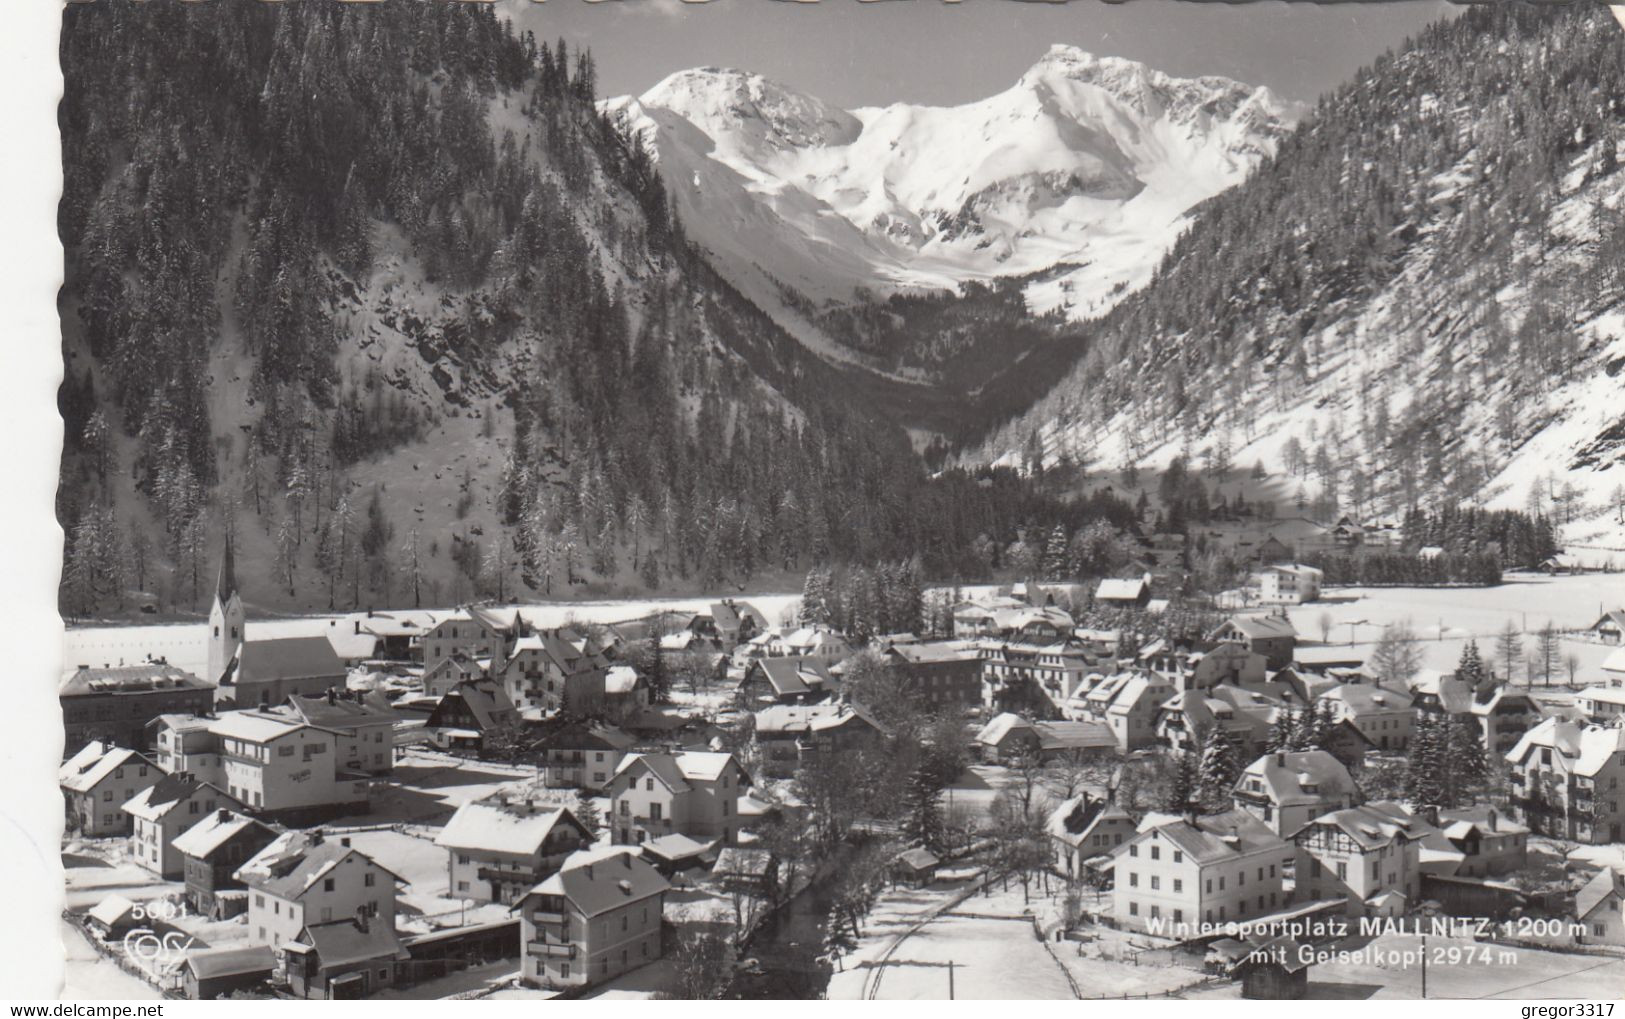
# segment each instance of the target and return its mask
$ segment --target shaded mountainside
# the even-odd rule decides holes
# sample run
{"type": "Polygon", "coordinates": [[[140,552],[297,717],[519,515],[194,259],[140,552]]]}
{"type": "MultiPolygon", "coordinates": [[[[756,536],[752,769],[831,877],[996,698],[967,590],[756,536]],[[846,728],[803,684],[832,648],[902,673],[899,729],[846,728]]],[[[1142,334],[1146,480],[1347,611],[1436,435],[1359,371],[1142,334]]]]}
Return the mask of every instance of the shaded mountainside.
{"type": "Polygon", "coordinates": [[[1430,28],[1401,52],[1378,61],[1322,103],[1247,182],[1209,200],[1145,288],[1096,325],[1079,362],[1032,409],[993,433],[969,461],[1005,463],[1068,460],[1111,471],[1128,464],[1164,464],[1179,451],[1225,469],[1263,462],[1325,511],[1393,515],[1424,502],[1465,500],[1550,512],[1573,542],[1606,538],[1625,488],[1625,267],[1625,34],[1601,5],[1481,5],[1430,28]]]}
{"type": "Polygon", "coordinates": [[[483,4],[144,5],[114,0],[67,8],[62,40],[65,188],[59,218],[68,264],[61,304],[66,378],[60,397],[66,436],[58,512],[70,537],[62,601],[71,614],[116,610],[138,600],[195,610],[228,527],[236,536],[241,581],[251,605],[279,609],[749,584],[804,571],[811,562],[921,559],[928,574],[975,576],[974,539],[1009,541],[1019,525],[1081,522],[1121,506],[1060,506],[1011,472],[927,478],[903,431],[867,410],[836,371],[783,332],[692,251],[645,149],[596,110],[591,55],[516,35],[483,4]]]}

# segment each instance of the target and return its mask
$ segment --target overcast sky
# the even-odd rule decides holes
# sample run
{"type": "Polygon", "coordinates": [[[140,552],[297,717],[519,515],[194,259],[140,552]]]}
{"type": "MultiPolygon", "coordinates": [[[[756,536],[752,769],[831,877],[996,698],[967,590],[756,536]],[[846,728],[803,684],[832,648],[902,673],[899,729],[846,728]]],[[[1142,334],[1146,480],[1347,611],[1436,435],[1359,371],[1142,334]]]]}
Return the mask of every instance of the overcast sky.
{"type": "Polygon", "coordinates": [[[1216,74],[1271,87],[1289,99],[1312,100],[1421,27],[1459,8],[1442,0],[1338,4],[1261,2],[1238,4],[1176,0],[1021,2],[1014,0],[882,0],[866,3],[850,0],[711,0],[702,4],[669,0],[548,0],[544,4],[518,0],[506,8],[542,38],[562,37],[591,47],[599,67],[601,96],[641,93],[673,71],[700,66],[722,66],[758,72],[844,108],[904,102],[950,105],[987,97],[1012,85],[1053,43],[1073,44],[1096,53],[1129,57],[1178,76],[1216,74]]]}

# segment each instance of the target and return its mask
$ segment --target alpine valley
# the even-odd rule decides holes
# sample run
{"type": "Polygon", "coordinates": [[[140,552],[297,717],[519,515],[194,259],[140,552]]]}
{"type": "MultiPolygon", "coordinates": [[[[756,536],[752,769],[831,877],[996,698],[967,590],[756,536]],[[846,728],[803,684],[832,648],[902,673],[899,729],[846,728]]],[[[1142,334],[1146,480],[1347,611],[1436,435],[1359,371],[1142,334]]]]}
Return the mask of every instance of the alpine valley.
{"type": "Polygon", "coordinates": [[[62,604],[73,615],[196,610],[229,529],[249,601],[275,609],[795,586],[814,563],[908,564],[933,579],[985,578],[1021,536],[1135,524],[1135,509],[1110,489],[1123,467],[1260,465],[1275,497],[1381,515],[1443,502],[1492,501],[1551,512],[1600,542],[1625,473],[1622,134],[1625,40],[1603,7],[1483,5],[1445,20],[1310,108],[1234,80],[1174,78],[1131,61],[1055,46],[1004,92],[964,106],[840,109],[745,70],[683,70],[634,98],[600,99],[592,56],[568,40],[545,45],[479,4],[144,5],[112,1],[69,7],[62,36],[64,453],[58,512],[69,536],[62,604]]]}

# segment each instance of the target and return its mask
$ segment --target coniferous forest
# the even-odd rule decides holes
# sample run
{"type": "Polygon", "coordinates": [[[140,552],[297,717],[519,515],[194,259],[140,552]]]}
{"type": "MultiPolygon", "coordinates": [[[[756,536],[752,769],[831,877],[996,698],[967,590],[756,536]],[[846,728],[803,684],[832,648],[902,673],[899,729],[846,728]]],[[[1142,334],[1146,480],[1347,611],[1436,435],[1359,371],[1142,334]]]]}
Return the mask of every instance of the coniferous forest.
{"type": "Polygon", "coordinates": [[[1129,507],[1107,497],[1063,505],[1011,470],[927,474],[902,431],[846,393],[839,376],[788,338],[690,251],[650,158],[622,127],[596,110],[593,56],[569,43],[518,35],[481,4],[144,5],[116,0],[67,9],[62,40],[65,188],[58,218],[69,265],[61,300],[67,373],[60,395],[66,438],[58,513],[69,538],[62,597],[70,614],[118,610],[134,598],[194,610],[228,530],[261,568],[244,580],[250,598],[317,608],[401,599],[558,596],[586,583],[648,591],[747,584],[754,575],[827,563],[917,559],[928,576],[979,576],[987,567],[976,543],[1004,545],[1022,528],[1129,520],[1129,507]],[[433,469],[429,495],[456,508],[415,512],[393,493],[433,469]],[[484,468],[448,466],[452,435],[475,445],[484,468]],[[399,300],[403,275],[417,288],[417,304],[399,300]]]}
{"type": "MultiPolygon", "coordinates": [[[[971,463],[1022,449],[1041,434],[1052,453],[1113,431],[1130,458],[1157,446],[1171,430],[1196,446],[1225,435],[1238,447],[1307,396],[1318,403],[1320,431],[1299,454],[1318,464],[1319,485],[1357,513],[1377,504],[1397,518],[1418,505],[1472,501],[1530,438],[1565,412],[1549,398],[1600,365],[1592,320],[1625,298],[1625,204],[1619,203],[1621,142],[1625,142],[1625,55],[1614,18],[1599,4],[1479,4],[1434,24],[1330,93],[1247,181],[1203,203],[1148,285],[1101,320],[1077,326],[1049,350],[1048,395],[999,393],[1006,421],[963,457],[971,463]]],[[[1616,434],[1576,451],[1570,471],[1605,463],[1618,446],[1616,434]]]]}

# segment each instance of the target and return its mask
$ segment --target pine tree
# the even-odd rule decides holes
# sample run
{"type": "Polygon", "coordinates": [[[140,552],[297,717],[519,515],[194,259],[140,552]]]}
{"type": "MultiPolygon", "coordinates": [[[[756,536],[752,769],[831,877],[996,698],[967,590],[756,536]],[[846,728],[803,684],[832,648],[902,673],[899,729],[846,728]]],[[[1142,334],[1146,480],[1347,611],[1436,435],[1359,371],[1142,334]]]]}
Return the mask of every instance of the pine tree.
{"type": "Polygon", "coordinates": [[[1171,813],[1182,813],[1191,808],[1196,797],[1199,784],[1196,762],[1193,753],[1179,753],[1163,802],[1159,805],[1162,810],[1171,813]]]}
{"type": "Polygon", "coordinates": [[[1228,799],[1240,770],[1240,763],[1237,758],[1236,748],[1216,724],[1209,733],[1202,750],[1199,779],[1199,789],[1202,802],[1211,809],[1220,810],[1228,799]]]}
{"type": "Polygon", "coordinates": [[[1443,740],[1440,769],[1442,790],[1441,805],[1453,808],[1471,800],[1471,791],[1482,785],[1490,776],[1490,766],[1477,720],[1472,716],[1458,716],[1448,720],[1443,740]]]}
{"type": "Polygon", "coordinates": [[[671,683],[659,637],[651,635],[647,642],[646,658],[647,664],[647,679],[652,700],[657,704],[668,703],[670,698],[670,687],[671,683]]]}
{"type": "Polygon", "coordinates": [[[831,905],[827,921],[823,945],[824,955],[833,962],[839,971],[842,967],[841,958],[855,950],[858,944],[849,910],[843,902],[837,901],[831,905]]]}
{"type": "Polygon", "coordinates": [[[1456,678],[1475,690],[1482,686],[1486,678],[1484,666],[1475,640],[1469,639],[1463,648],[1456,671],[1456,678]]]}
{"type": "Polygon", "coordinates": [[[582,825],[588,834],[589,843],[596,843],[600,838],[604,828],[602,816],[591,792],[585,789],[578,789],[575,804],[570,808],[571,812],[582,825]]]}
{"type": "Polygon", "coordinates": [[[922,767],[915,770],[911,776],[905,796],[905,815],[902,826],[902,834],[910,844],[924,847],[934,853],[941,853],[944,847],[944,829],[938,798],[940,791],[928,770],[922,767]]]}
{"type": "Polygon", "coordinates": [[[1268,733],[1266,748],[1271,753],[1291,750],[1295,723],[1295,710],[1289,707],[1282,707],[1277,710],[1268,733]]]}

